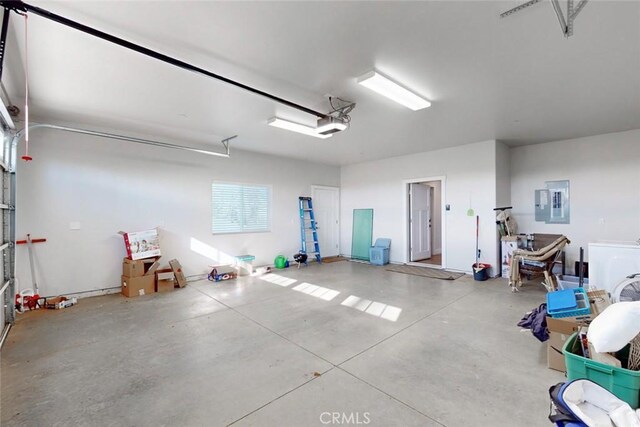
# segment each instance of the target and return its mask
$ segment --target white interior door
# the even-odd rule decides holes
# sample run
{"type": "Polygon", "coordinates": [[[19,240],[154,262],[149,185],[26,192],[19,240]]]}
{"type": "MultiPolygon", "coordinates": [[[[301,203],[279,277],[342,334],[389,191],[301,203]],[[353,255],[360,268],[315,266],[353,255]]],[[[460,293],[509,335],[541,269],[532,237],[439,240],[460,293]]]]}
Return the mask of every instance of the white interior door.
{"type": "Polygon", "coordinates": [[[431,209],[430,205],[431,201],[431,187],[417,183],[412,183],[410,186],[409,201],[410,199],[410,233],[411,237],[410,250],[410,258],[411,262],[431,258],[431,232],[430,234],[431,220],[430,213],[431,209]]]}
{"type": "Polygon", "coordinates": [[[319,246],[322,257],[339,256],[339,188],[314,186],[312,189],[312,200],[318,233],[319,246]]]}

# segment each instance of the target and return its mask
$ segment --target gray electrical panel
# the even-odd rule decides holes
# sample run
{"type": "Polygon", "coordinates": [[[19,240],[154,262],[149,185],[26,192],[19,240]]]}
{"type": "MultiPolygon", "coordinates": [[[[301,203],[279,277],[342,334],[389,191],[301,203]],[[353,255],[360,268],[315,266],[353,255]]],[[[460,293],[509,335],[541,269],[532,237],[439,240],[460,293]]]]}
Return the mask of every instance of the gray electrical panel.
{"type": "Polygon", "coordinates": [[[563,224],[570,224],[570,208],[569,187],[570,185],[568,180],[560,180],[558,181],[548,181],[545,183],[549,193],[550,213],[548,223],[563,224]]]}
{"type": "Polygon", "coordinates": [[[570,210],[569,187],[570,185],[568,180],[562,180],[558,181],[546,181],[546,189],[541,189],[535,190],[535,220],[549,224],[570,224],[570,210]]]}
{"type": "Polygon", "coordinates": [[[545,222],[549,221],[550,217],[549,191],[545,189],[539,189],[535,191],[535,220],[538,221],[545,222]]]}

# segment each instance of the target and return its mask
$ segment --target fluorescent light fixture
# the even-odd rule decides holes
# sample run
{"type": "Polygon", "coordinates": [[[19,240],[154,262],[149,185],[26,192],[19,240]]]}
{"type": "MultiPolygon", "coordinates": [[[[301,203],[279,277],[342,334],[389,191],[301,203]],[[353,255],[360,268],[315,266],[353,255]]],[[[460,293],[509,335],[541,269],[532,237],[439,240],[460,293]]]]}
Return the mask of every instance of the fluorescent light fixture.
{"type": "Polygon", "coordinates": [[[427,100],[419,96],[384,76],[374,70],[358,78],[356,82],[386,97],[415,111],[428,107],[432,104],[427,100]]]}
{"type": "Polygon", "coordinates": [[[297,123],[282,119],[277,117],[272,117],[274,118],[269,119],[267,123],[272,126],[287,130],[292,131],[319,138],[324,139],[331,137],[331,134],[325,135],[319,134],[315,128],[297,123]]]}

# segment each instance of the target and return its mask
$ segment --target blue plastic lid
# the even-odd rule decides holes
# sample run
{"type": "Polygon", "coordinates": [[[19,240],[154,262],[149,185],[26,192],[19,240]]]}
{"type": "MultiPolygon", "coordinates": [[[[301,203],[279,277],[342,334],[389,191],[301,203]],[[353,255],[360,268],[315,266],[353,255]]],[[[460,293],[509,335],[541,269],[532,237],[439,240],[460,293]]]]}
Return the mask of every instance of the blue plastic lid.
{"type": "Polygon", "coordinates": [[[374,247],[390,248],[391,240],[392,239],[386,238],[378,238],[375,242],[374,247]]]}
{"type": "Polygon", "coordinates": [[[577,307],[577,302],[575,293],[573,289],[568,289],[566,290],[562,290],[551,292],[547,294],[547,307],[548,311],[552,311],[563,310],[569,309],[577,307]]]}

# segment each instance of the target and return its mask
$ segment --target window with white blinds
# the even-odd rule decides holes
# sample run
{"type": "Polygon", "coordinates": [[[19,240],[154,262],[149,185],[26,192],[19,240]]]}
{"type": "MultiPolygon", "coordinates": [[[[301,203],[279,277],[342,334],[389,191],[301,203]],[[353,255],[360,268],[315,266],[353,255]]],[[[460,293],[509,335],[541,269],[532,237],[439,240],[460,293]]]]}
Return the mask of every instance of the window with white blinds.
{"type": "Polygon", "coordinates": [[[236,233],[245,233],[270,231],[271,199],[271,187],[263,185],[243,184],[220,182],[212,182],[212,230],[213,234],[236,233]]]}

